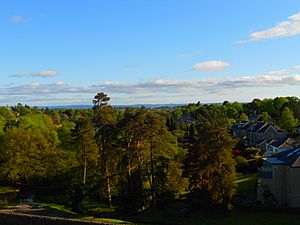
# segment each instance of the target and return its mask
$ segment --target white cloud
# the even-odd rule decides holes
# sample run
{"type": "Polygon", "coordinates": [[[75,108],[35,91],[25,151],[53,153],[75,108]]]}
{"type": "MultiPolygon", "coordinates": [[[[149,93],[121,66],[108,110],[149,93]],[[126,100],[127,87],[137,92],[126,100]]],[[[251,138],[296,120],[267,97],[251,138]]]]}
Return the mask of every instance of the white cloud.
{"type": "Polygon", "coordinates": [[[284,75],[289,73],[289,70],[272,70],[274,71],[269,71],[268,74],[271,75],[284,75]]]}
{"type": "Polygon", "coordinates": [[[295,35],[300,34],[300,12],[297,13],[289,17],[288,18],[287,20],[279,22],[278,24],[273,27],[265,29],[260,31],[254,32],[249,35],[250,39],[249,40],[241,41],[236,42],[240,44],[244,43],[271,39],[285,37],[291,36],[295,35]]]}
{"type": "Polygon", "coordinates": [[[51,70],[49,70],[45,71],[35,72],[31,74],[33,76],[46,78],[49,77],[53,77],[58,75],[59,74],[55,71],[51,70]]]}
{"type": "Polygon", "coordinates": [[[20,72],[18,73],[10,76],[12,77],[19,78],[23,78],[28,76],[28,74],[23,72],[20,72]]]}
{"type": "Polygon", "coordinates": [[[40,87],[40,84],[36,82],[34,83],[33,83],[27,86],[30,90],[31,87],[32,89],[36,89],[40,87]]]}
{"type": "Polygon", "coordinates": [[[11,19],[13,22],[19,24],[19,23],[23,23],[24,22],[24,18],[22,16],[18,15],[14,16],[12,16],[11,19]]]}
{"type": "Polygon", "coordinates": [[[297,65],[286,69],[274,70],[270,71],[265,74],[269,75],[286,75],[296,71],[299,71],[300,69],[300,65],[297,65]]]}
{"type": "Polygon", "coordinates": [[[214,61],[209,61],[197,63],[192,70],[201,72],[212,71],[221,71],[229,67],[229,63],[222,61],[216,60],[212,60],[214,61]]]}
{"type": "Polygon", "coordinates": [[[61,87],[66,85],[67,84],[63,81],[59,81],[55,83],[52,85],[55,86],[61,87]]]}
{"type": "Polygon", "coordinates": [[[298,65],[293,67],[292,66],[292,70],[300,70],[300,65],[298,65]]]}

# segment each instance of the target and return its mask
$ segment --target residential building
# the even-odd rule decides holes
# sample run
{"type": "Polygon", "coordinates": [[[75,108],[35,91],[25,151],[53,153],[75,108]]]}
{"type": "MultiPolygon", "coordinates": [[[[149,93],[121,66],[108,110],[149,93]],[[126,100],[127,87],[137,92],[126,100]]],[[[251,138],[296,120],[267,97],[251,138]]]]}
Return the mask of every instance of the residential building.
{"type": "Polygon", "coordinates": [[[261,170],[258,175],[257,200],[264,204],[277,206],[284,207],[300,207],[300,148],[293,149],[287,150],[265,159],[264,160],[261,170]]]}
{"type": "Polygon", "coordinates": [[[249,122],[245,122],[234,124],[232,128],[232,133],[234,137],[237,137],[241,139],[247,147],[255,147],[260,148],[263,150],[267,149],[266,148],[266,143],[274,139],[282,140],[286,138],[288,133],[284,130],[272,125],[271,123],[258,121],[260,122],[251,121],[247,121],[249,122]]]}
{"type": "Polygon", "coordinates": [[[266,143],[266,150],[264,153],[264,155],[270,156],[278,153],[284,151],[294,148],[300,147],[300,143],[297,141],[291,138],[288,138],[284,139],[273,139],[266,143]]]}

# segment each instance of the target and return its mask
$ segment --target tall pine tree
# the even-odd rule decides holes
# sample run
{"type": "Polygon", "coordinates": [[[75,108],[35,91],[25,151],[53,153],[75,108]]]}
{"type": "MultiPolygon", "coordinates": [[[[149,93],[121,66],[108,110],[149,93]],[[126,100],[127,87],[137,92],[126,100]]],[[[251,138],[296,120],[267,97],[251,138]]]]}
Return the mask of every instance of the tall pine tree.
{"type": "MultiPolygon", "coordinates": [[[[228,209],[232,198],[235,192],[236,184],[236,180],[235,161],[233,160],[231,150],[234,145],[234,142],[228,132],[228,122],[220,110],[208,110],[202,109],[198,111],[197,122],[193,128],[196,131],[192,132],[195,136],[191,139],[193,142],[189,150],[187,161],[187,171],[190,183],[189,186],[192,193],[198,193],[198,196],[201,196],[202,200],[205,199],[211,203],[223,206],[224,209],[228,209]]],[[[203,204],[207,204],[209,202],[203,202],[203,204]]]]}

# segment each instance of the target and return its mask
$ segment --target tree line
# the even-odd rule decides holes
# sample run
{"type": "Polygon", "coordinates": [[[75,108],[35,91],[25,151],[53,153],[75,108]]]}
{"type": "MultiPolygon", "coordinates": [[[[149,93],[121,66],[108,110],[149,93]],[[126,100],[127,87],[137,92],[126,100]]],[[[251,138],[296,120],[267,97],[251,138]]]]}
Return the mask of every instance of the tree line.
{"type": "Polygon", "coordinates": [[[39,201],[47,201],[50,197],[60,203],[68,205],[75,211],[81,211],[81,204],[84,198],[91,198],[110,207],[115,204],[121,211],[129,213],[138,211],[151,207],[156,207],[185,195],[195,206],[229,209],[236,189],[236,159],[231,152],[237,142],[231,138],[230,129],[233,122],[247,120],[248,116],[261,114],[266,121],[273,121],[292,132],[300,117],[300,106],[299,99],[292,97],[269,100],[255,100],[246,104],[225,102],[221,104],[205,105],[198,103],[180,107],[151,110],[144,108],[135,108],[117,109],[109,105],[110,98],[104,93],[99,93],[93,98],[93,109],[41,109],[19,104],[13,107],[0,107],[0,181],[2,185],[11,185],[20,187],[19,197],[26,196],[31,192],[39,201]]]}

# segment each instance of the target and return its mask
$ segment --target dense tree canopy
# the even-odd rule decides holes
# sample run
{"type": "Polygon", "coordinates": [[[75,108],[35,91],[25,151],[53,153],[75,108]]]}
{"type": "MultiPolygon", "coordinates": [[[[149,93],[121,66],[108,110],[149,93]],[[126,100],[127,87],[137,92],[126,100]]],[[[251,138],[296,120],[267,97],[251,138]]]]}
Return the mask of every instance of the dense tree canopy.
{"type": "Polygon", "coordinates": [[[300,100],[295,97],[280,97],[273,99],[255,99],[249,103],[230,102],[226,101],[222,104],[205,105],[200,102],[179,107],[166,107],[151,109],[143,108],[120,108],[109,105],[110,98],[104,93],[97,93],[93,100],[93,107],[89,109],[40,109],[18,104],[12,107],[0,107],[0,182],[37,192],[38,197],[49,195],[63,195],[63,203],[79,211],[83,198],[91,198],[99,203],[109,206],[116,205],[124,212],[135,212],[150,207],[157,207],[168,201],[177,199],[187,193],[196,195],[188,196],[204,206],[211,205],[229,208],[235,189],[235,163],[239,171],[260,156],[261,152],[254,148],[244,149],[230,137],[230,128],[233,123],[256,119],[268,122],[287,130],[294,138],[300,138],[294,132],[300,120],[300,100]],[[233,156],[232,152],[239,153],[233,156]]]}

